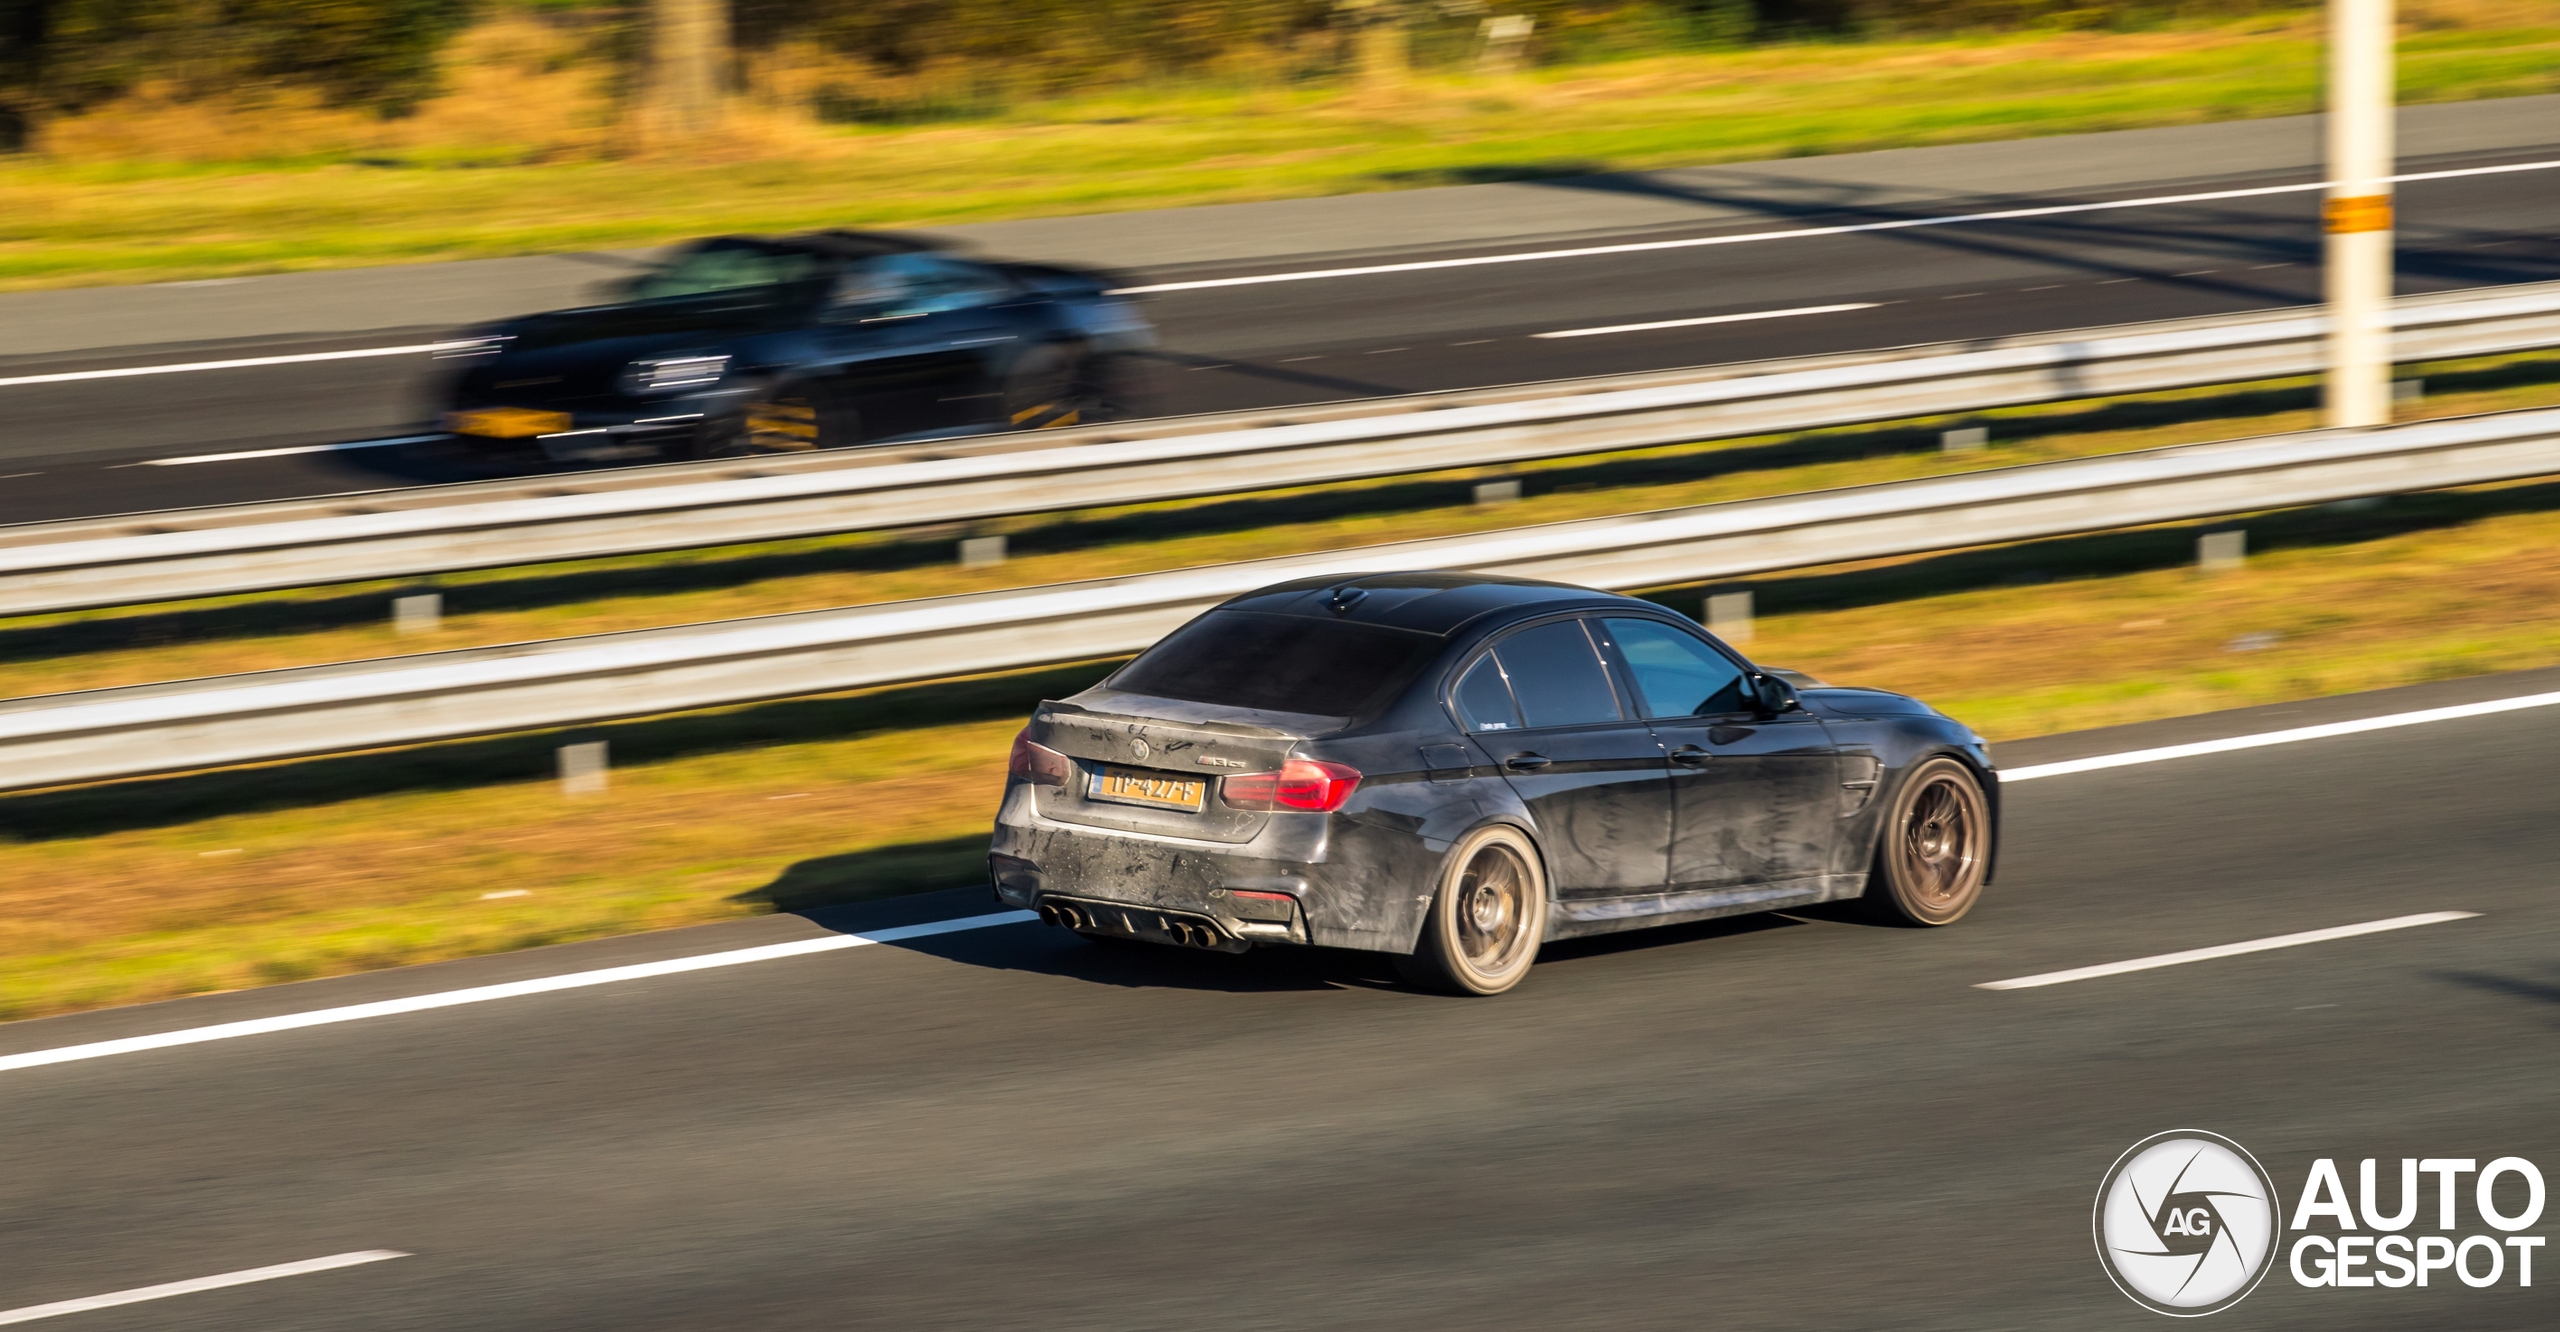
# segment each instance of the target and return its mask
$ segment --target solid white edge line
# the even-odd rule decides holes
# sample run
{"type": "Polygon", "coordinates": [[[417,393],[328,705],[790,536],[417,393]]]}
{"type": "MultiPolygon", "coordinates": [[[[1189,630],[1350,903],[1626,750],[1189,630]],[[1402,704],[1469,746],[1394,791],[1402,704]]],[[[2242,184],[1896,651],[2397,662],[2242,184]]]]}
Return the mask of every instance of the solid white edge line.
{"type": "MultiPolygon", "coordinates": [[[[2064,215],[2116,209],[2158,206],[2317,191],[2329,188],[2330,182],[2319,182],[2075,204],[2045,206],[1967,214],[1648,242],[1637,242],[1542,251],[1171,282],[1112,289],[1111,295],[1136,295],[1346,277],[1401,273],[1554,259],[1636,253],[1786,239],[1816,237],[2064,215]]],[[[2399,175],[2389,178],[2395,184],[2560,168],[2558,160],[2399,175]]]]}
{"type": "Polygon", "coordinates": [[[1542,339],[1555,339],[1719,324],[1861,310],[1878,308],[1878,302],[1860,302],[1678,319],[1537,333],[1530,336],[1542,339]]]}
{"type": "Polygon", "coordinates": [[[2477,917],[2480,913],[2465,911],[2434,911],[2345,926],[2327,928],[2098,965],[1977,984],[1974,988],[2001,990],[2033,988],[2371,934],[2477,917]]]}
{"type": "Polygon", "coordinates": [[[2001,770],[1998,776],[2003,786],[2016,782],[2285,744],[2556,705],[2560,705],[2560,691],[2332,723],[2001,770]]]}
{"type": "Polygon", "coordinates": [[[182,1046],[739,965],[1026,922],[1037,919],[1033,911],[1017,910],[643,963],[409,997],[0,1056],[0,1072],[182,1046]]]}
{"type": "Polygon", "coordinates": [[[435,343],[393,347],[384,347],[162,365],[127,367],[0,378],[0,387],[61,383],[199,371],[260,367],[434,352],[465,344],[435,343]]]}
{"type": "Polygon", "coordinates": [[[361,1265],[413,1255],[393,1250],[366,1250],[335,1255],[15,1309],[0,1312],[0,1324],[12,1324],[235,1286],[361,1265]]]}
{"type": "MultiPolygon", "coordinates": [[[[1026,922],[1037,918],[1033,912],[1016,910],[977,916],[578,973],[121,1039],[0,1056],[0,1072],[558,991],[1026,922]]],[[[2353,721],[2015,769],[1998,774],[2003,784],[2032,779],[2560,704],[2560,691],[2353,721]]],[[[2333,931],[2178,955],[2113,965],[2115,970],[2131,970],[2330,937],[2348,937],[2333,931]]],[[[2031,984],[2059,983],[2048,976],[1985,984],[1977,988],[2021,988],[2031,984]]],[[[2432,916],[2402,918],[2407,925],[2463,918],[2473,913],[2438,913],[2432,916]]],[[[2387,922],[2347,928],[2348,934],[2401,926],[2387,922]]],[[[2052,973],[2055,978],[2076,979],[2083,973],[2052,973]]],[[[2087,969],[2086,974],[2111,974],[2107,969],[2087,969]]]]}
{"type": "Polygon", "coordinates": [[[445,436],[430,434],[316,445],[283,447],[208,455],[201,455],[145,460],[140,463],[127,465],[169,466],[190,465],[334,451],[344,451],[394,446],[432,441],[445,436]]]}

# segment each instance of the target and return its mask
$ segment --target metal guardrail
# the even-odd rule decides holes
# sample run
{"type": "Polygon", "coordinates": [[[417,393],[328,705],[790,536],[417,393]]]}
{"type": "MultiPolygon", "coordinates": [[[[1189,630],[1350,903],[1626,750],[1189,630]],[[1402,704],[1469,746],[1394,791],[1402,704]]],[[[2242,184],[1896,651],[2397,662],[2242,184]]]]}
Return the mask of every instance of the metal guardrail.
{"type": "Polygon", "coordinates": [[[2368,432],[2313,432],[2026,466],[1960,475],[1060,585],[0,702],[0,787],[28,787],[633,716],[1135,652],[1197,612],[1240,592],[1296,577],[1455,567],[1633,590],[1794,567],[2560,473],[2560,408],[2431,422],[2368,432]]]}
{"type": "MultiPolygon", "coordinates": [[[[2315,312],[2278,311],[1697,370],[1374,400],[1274,413],[1138,423],[1060,437],[1018,435],[889,450],[735,461],[0,528],[0,614],[29,613],[763,540],[1356,479],[2069,398],[2289,376],[2320,368],[2326,319],[2315,312]]],[[[2405,361],[2560,345],[2560,282],[2407,298],[2396,306],[2395,356],[2405,361]]]]}

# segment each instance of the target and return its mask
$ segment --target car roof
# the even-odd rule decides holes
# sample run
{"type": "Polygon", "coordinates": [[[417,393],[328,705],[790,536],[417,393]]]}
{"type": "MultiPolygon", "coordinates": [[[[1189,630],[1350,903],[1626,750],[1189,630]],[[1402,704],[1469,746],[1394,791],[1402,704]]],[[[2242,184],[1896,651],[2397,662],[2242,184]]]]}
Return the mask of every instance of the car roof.
{"type": "Polygon", "coordinates": [[[1300,579],[1263,588],[1231,600],[1220,607],[1398,628],[1444,636],[1491,613],[1506,611],[1653,607],[1635,599],[1570,584],[1451,571],[1423,570],[1300,579]]]}

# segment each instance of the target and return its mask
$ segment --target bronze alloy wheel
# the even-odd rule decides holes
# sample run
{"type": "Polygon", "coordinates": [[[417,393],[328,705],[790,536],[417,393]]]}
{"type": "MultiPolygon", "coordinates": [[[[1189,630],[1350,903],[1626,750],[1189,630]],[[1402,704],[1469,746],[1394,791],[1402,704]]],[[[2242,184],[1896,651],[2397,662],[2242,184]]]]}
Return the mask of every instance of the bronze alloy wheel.
{"type": "Polygon", "coordinates": [[[1536,850],[1523,833],[1508,827],[1493,827],[1473,833],[1450,852],[1442,880],[1430,903],[1415,953],[1398,961],[1408,980],[1428,988],[1466,994],[1494,994],[1509,989],[1525,976],[1542,940],[1547,916],[1547,891],[1536,850]]]}
{"type": "Polygon", "coordinates": [[[1042,346],[1027,352],[1008,377],[999,400],[1007,427],[1024,430],[1062,428],[1093,422],[1106,416],[1088,356],[1064,346],[1042,346]]]}
{"type": "Polygon", "coordinates": [[[1870,893],[1892,918],[1918,925],[1945,925],[1962,917],[1979,897],[1987,871],[1991,831],[1988,804],[1979,781],[1965,764],[1942,756],[1922,762],[1903,783],[1881,837],[1870,893]]]}
{"type": "Polygon", "coordinates": [[[750,452],[805,451],[821,447],[821,424],[816,404],[805,394],[791,393],[751,402],[745,409],[743,441],[750,452]]]}

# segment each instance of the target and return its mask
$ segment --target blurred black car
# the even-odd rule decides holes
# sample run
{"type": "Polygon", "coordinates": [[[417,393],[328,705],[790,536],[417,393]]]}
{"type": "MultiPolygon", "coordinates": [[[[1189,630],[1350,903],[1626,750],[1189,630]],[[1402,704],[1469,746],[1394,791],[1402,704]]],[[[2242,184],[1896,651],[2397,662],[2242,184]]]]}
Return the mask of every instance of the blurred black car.
{"type": "Polygon", "coordinates": [[[1101,275],[1053,266],[983,261],[943,252],[913,238],[848,231],[776,238],[729,236],[693,243],[657,269],[626,281],[615,303],[525,316],[458,335],[445,350],[441,425],[464,442],[530,442],[554,460],[573,461],[825,448],[874,441],[1070,425],[1129,411],[1136,388],[1132,356],[1154,343],[1150,327],[1101,275]]]}
{"type": "Polygon", "coordinates": [[[1914,699],[1880,690],[1834,687],[1754,664],[1681,617],[1645,601],[1560,584],[1424,571],[1288,583],[1238,597],[1191,621],[1089,691],[1041,706],[1015,743],[991,849],[997,897],[1085,935],[1238,952],[1258,944],[1307,944],[1393,953],[1410,979],[1435,988],[1489,995],[1517,983],[1545,940],[1859,897],[1888,921],[1942,926],[1966,914],[1992,876],[1999,792],[1987,747],[1968,728],[1914,699]]]}

